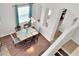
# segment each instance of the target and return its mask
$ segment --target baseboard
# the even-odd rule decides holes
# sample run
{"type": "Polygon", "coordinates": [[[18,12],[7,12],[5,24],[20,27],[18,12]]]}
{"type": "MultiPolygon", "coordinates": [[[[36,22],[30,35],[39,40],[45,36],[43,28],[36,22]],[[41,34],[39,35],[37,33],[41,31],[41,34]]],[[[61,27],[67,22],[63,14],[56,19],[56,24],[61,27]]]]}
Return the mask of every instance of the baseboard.
{"type": "Polygon", "coordinates": [[[7,33],[0,36],[0,38],[10,35],[12,33],[13,33],[15,32],[12,32],[8,33],[7,33]]]}

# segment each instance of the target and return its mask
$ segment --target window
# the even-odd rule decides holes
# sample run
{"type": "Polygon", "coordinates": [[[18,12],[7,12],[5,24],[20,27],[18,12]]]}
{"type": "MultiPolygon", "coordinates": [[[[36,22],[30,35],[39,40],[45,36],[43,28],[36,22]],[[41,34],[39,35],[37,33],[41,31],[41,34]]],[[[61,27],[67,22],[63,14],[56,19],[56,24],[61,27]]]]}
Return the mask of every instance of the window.
{"type": "Polygon", "coordinates": [[[48,12],[48,16],[51,16],[51,10],[49,8],[48,12]]]}
{"type": "Polygon", "coordinates": [[[18,11],[19,23],[28,22],[29,22],[30,18],[29,20],[29,5],[27,6],[18,7],[18,11]]]}
{"type": "Polygon", "coordinates": [[[15,5],[16,15],[16,26],[19,26],[21,24],[26,22],[26,23],[31,21],[32,13],[32,3],[28,3],[30,4],[17,5],[15,5]]]}
{"type": "Polygon", "coordinates": [[[46,27],[48,27],[48,22],[50,18],[52,12],[51,9],[47,8],[45,9],[44,18],[43,25],[46,27]]]}

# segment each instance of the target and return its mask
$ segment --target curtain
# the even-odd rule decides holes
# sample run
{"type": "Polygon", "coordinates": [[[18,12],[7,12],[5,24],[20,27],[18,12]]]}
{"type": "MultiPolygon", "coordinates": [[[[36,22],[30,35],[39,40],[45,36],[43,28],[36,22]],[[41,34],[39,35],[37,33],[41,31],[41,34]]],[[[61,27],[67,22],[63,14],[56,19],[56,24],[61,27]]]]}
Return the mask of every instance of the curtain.
{"type": "Polygon", "coordinates": [[[32,16],[32,3],[29,3],[30,8],[29,11],[30,9],[29,14],[29,18],[33,17],[32,16]]]}
{"type": "Polygon", "coordinates": [[[32,12],[32,3],[29,3],[30,8],[29,11],[30,9],[29,14],[30,21],[29,22],[29,26],[31,26],[31,22],[32,12]]]}
{"type": "Polygon", "coordinates": [[[15,5],[16,17],[16,26],[19,26],[19,21],[18,10],[18,5],[15,5]]]}

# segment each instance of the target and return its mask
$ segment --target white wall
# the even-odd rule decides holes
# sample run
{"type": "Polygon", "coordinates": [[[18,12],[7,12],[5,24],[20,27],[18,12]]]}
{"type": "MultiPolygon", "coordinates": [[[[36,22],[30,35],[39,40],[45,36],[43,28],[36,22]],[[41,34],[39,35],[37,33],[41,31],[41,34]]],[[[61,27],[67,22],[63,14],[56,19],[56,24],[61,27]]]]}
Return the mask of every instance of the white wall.
{"type": "Polygon", "coordinates": [[[72,40],[75,41],[79,46],[79,27],[75,32],[73,37],[72,40]]]}
{"type": "MultiPolygon", "coordinates": [[[[77,28],[72,38],[72,40],[74,40],[79,46],[79,28],[77,28]]],[[[79,24],[79,18],[78,21],[77,20],[76,24],[79,24]]]]}
{"type": "Polygon", "coordinates": [[[9,3],[5,4],[1,3],[3,4],[0,4],[0,21],[1,19],[0,23],[1,21],[0,28],[0,37],[1,37],[8,34],[9,33],[14,31],[15,23],[15,14],[14,7],[11,7],[15,4],[7,4],[9,3]]]}
{"type": "Polygon", "coordinates": [[[34,15],[32,17],[37,20],[40,19],[41,15],[41,12],[42,8],[41,4],[39,4],[35,3],[34,5],[33,3],[33,9],[32,7],[33,11],[32,15],[34,15]]]}
{"type": "MultiPolygon", "coordinates": [[[[41,15],[41,19],[40,23],[39,23],[35,26],[40,28],[37,29],[40,30],[41,34],[49,41],[51,41],[53,37],[56,30],[56,29],[59,19],[60,13],[59,15],[59,10],[56,6],[55,8],[52,4],[52,8],[50,8],[49,4],[41,4],[42,8],[41,15]],[[47,7],[48,8],[51,9],[52,13],[51,12],[51,16],[48,20],[48,27],[46,27],[48,28],[44,27],[43,23],[45,18],[44,19],[45,15],[45,11],[47,7]],[[38,26],[38,24],[39,24],[39,25],[38,26]]],[[[38,14],[39,10],[39,8],[37,12],[38,14]]]]}
{"type": "MultiPolygon", "coordinates": [[[[51,3],[43,4],[45,3],[41,4],[43,12],[42,13],[41,18],[40,29],[41,27],[41,32],[47,39],[49,41],[53,40],[53,34],[51,33],[55,33],[52,31],[55,31],[54,25],[56,24],[55,21],[57,19],[57,15],[60,9],[65,8],[66,8],[72,12],[70,13],[72,13],[77,17],[79,17],[79,4],[77,3],[73,3],[75,4],[71,3],[67,4],[69,3],[64,4],[66,3],[51,3]],[[53,14],[51,18],[50,20],[49,18],[50,22],[49,20],[49,25],[48,29],[44,28],[42,24],[44,19],[43,17],[44,9],[44,8],[48,8],[52,10],[52,14],[53,14]],[[51,36],[52,36],[52,37],[51,38],[51,36]]],[[[79,42],[79,38],[78,40],[79,36],[78,38],[79,33],[78,32],[74,34],[76,35],[74,36],[77,36],[74,40],[78,42],[79,42]]],[[[66,27],[67,22],[66,24],[64,24],[66,27]]],[[[38,9],[37,13],[39,11],[38,9]]],[[[37,27],[39,27],[38,25],[37,27]]],[[[78,31],[78,30],[77,29],[77,31],[78,31]]]]}

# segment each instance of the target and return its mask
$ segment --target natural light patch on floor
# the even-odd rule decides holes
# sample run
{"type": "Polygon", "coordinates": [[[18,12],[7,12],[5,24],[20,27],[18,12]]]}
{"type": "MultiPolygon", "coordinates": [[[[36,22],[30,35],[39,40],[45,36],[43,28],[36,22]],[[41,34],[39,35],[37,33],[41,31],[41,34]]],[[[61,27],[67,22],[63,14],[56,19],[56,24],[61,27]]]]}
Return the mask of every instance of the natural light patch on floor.
{"type": "Polygon", "coordinates": [[[31,47],[29,48],[25,51],[29,54],[31,54],[35,52],[35,51],[34,47],[31,47]]]}

